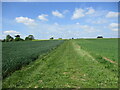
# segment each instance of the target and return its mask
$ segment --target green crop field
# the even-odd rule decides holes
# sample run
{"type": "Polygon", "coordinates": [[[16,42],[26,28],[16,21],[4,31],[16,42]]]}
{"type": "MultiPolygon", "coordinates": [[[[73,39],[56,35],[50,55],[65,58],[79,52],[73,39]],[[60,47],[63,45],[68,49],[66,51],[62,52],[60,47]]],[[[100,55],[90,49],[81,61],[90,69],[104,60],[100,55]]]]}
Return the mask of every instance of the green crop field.
{"type": "Polygon", "coordinates": [[[97,55],[106,57],[116,62],[118,62],[118,39],[85,39],[87,40],[83,39],[84,40],[80,39],[82,40],[76,40],[76,41],[81,47],[82,48],[85,50],[86,50],[90,53],[94,55],[96,54],[97,55]]]}
{"type": "Polygon", "coordinates": [[[48,40],[50,41],[37,41],[31,42],[33,41],[19,42],[6,42],[2,43],[2,47],[3,45],[2,50],[3,50],[2,55],[4,56],[2,56],[3,58],[2,63],[3,61],[2,65],[2,69],[3,77],[6,77],[7,76],[16,70],[21,68],[23,66],[30,63],[30,62],[35,60],[39,57],[51,50],[56,47],[61,43],[64,41],[60,40],[62,41],[50,40],[52,41],[48,40]]]}
{"type": "Polygon", "coordinates": [[[83,39],[85,40],[76,40],[76,41],[81,47],[83,49],[89,53],[96,58],[97,61],[105,65],[105,67],[116,73],[119,73],[115,71],[118,71],[118,67],[117,69],[118,65],[117,66],[118,62],[118,39],[85,39],[87,40],[83,39]],[[114,63],[116,64],[111,64],[111,62],[114,63]]]}
{"type": "MultiPolygon", "coordinates": [[[[18,62],[27,61],[31,62],[30,64],[25,66],[19,70],[17,70],[10,75],[12,76],[9,76],[3,80],[3,88],[118,88],[118,39],[77,39],[75,40],[68,40],[64,41],[64,42],[60,40],[56,41],[38,41],[28,42],[10,43],[4,43],[2,48],[6,49],[6,52],[4,50],[3,57],[3,65],[8,65],[11,61],[11,66],[17,67],[16,66],[18,65],[13,63],[18,62]],[[51,48],[56,47],[56,45],[60,45],[58,47],[52,50],[47,54],[42,57],[38,58],[36,58],[37,54],[39,57],[41,50],[43,53],[43,51],[47,52],[51,48]],[[7,53],[10,58],[12,54],[13,56],[11,57],[15,59],[12,59],[6,60],[8,59],[4,58],[6,54],[7,53]],[[29,58],[29,61],[28,57],[34,56],[34,55],[36,60],[32,62],[33,61],[29,58]],[[14,56],[13,54],[18,55],[20,54],[19,59],[18,58],[14,58],[14,56]],[[27,58],[22,58],[24,55],[28,56],[27,58]],[[17,45],[14,50],[14,44],[17,45]],[[6,63],[6,61],[9,62],[9,63],[6,63]],[[42,45],[39,44],[41,43],[42,45]],[[59,44],[62,43],[61,45],[59,44]],[[6,45],[7,47],[4,46],[6,45]]],[[[23,63],[19,63],[20,65],[23,63]]],[[[12,67],[9,68],[12,69],[12,67]]]]}

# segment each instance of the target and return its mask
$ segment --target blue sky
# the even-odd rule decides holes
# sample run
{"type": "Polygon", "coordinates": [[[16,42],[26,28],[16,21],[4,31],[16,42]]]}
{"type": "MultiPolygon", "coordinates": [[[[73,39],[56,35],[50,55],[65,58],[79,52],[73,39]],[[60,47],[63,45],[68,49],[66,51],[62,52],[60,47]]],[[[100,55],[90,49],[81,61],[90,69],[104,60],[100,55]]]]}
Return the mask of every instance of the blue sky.
{"type": "Polygon", "coordinates": [[[6,35],[9,34],[13,36],[17,34],[20,34],[22,38],[24,38],[30,34],[32,34],[34,35],[36,39],[48,39],[53,36],[55,38],[73,38],[71,37],[78,38],[95,38],[99,35],[101,35],[104,37],[112,38],[118,36],[118,3],[116,2],[73,2],[26,2],[3,2],[2,5],[2,17],[3,27],[2,31],[3,35],[1,38],[5,38],[6,35]]]}

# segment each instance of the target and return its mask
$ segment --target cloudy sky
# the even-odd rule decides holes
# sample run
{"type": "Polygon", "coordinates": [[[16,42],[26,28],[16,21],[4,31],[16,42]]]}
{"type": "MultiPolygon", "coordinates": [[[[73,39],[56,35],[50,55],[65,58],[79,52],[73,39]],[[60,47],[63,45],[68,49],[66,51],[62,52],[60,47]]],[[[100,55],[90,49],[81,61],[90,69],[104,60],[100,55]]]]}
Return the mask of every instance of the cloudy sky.
{"type": "Polygon", "coordinates": [[[73,38],[71,37],[78,38],[95,38],[99,35],[101,35],[108,38],[118,37],[118,3],[116,2],[69,2],[15,2],[3,2],[2,5],[2,24],[3,22],[2,32],[3,34],[1,38],[5,38],[6,35],[9,34],[13,36],[17,34],[20,34],[22,38],[23,38],[29,35],[30,34],[34,35],[36,39],[48,39],[53,36],[55,38],[73,38]]]}

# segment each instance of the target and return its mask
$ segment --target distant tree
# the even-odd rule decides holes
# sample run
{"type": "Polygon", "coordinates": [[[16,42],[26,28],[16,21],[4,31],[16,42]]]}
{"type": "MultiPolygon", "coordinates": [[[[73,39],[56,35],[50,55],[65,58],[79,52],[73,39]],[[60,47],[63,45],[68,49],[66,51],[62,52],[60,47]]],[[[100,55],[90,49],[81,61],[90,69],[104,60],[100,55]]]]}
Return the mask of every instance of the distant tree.
{"type": "Polygon", "coordinates": [[[74,39],[73,37],[72,39],[74,39]]]}
{"type": "Polygon", "coordinates": [[[29,35],[29,36],[24,39],[26,40],[34,40],[34,36],[33,35],[29,35]]]}
{"type": "Polygon", "coordinates": [[[7,35],[6,38],[7,39],[9,40],[11,37],[10,35],[7,35]]]}
{"type": "Polygon", "coordinates": [[[6,36],[6,40],[5,41],[7,42],[15,40],[14,39],[12,36],[8,35],[6,36]]]}
{"type": "Polygon", "coordinates": [[[34,36],[33,35],[29,35],[28,37],[30,40],[34,40],[34,36]]]}
{"type": "Polygon", "coordinates": [[[13,41],[14,39],[12,36],[9,40],[9,41],[13,41]]]}
{"type": "Polygon", "coordinates": [[[15,41],[24,41],[21,37],[20,39],[20,35],[16,35],[15,38],[16,36],[15,41]]]}
{"type": "Polygon", "coordinates": [[[50,40],[53,40],[55,38],[51,37],[50,40]]]}
{"type": "Polygon", "coordinates": [[[15,41],[24,41],[22,38],[18,37],[17,38],[16,36],[15,41]]]}
{"type": "Polygon", "coordinates": [[[25,40],[29,40],[29,37],[26,37],[25,40]]]}
{"type": "Polygon", "coordinates": [[[16,41],[20,41],[20,37],[16,37],[15,40],[16,41]]]}
{"type": "Polygon", "coordinates": [[[15,37],[19,37],[20,39],[20,35],[16,35],[15,37]]]}
{"type": "Polygon", "coordinates": [[[97,38],[103,38],[103,36],[97,36],[97,38]]]}

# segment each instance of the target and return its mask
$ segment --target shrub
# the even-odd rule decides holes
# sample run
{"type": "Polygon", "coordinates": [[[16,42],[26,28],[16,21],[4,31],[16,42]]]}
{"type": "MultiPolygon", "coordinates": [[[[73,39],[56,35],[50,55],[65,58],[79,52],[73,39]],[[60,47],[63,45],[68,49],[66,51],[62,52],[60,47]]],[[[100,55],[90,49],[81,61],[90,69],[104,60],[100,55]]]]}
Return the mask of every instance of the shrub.
{"type": "Polygon", "coordinates": [[[103,38],[103,36],[99,36],[96,38],[103,38]]]}
{"type": "Polygon", "coordinates": [[[20,35],[16,35],[15,37],[20,37],[20,35]]]}
{"type": "Polygon", "coordinates": [[[29,37],[26,37],[25,40],[29,40],[29,37]]]}
{"type": "Polygon", "coordinates": [[[53,40],[55,38],[51,37],[50,40],[53,40]]]}

